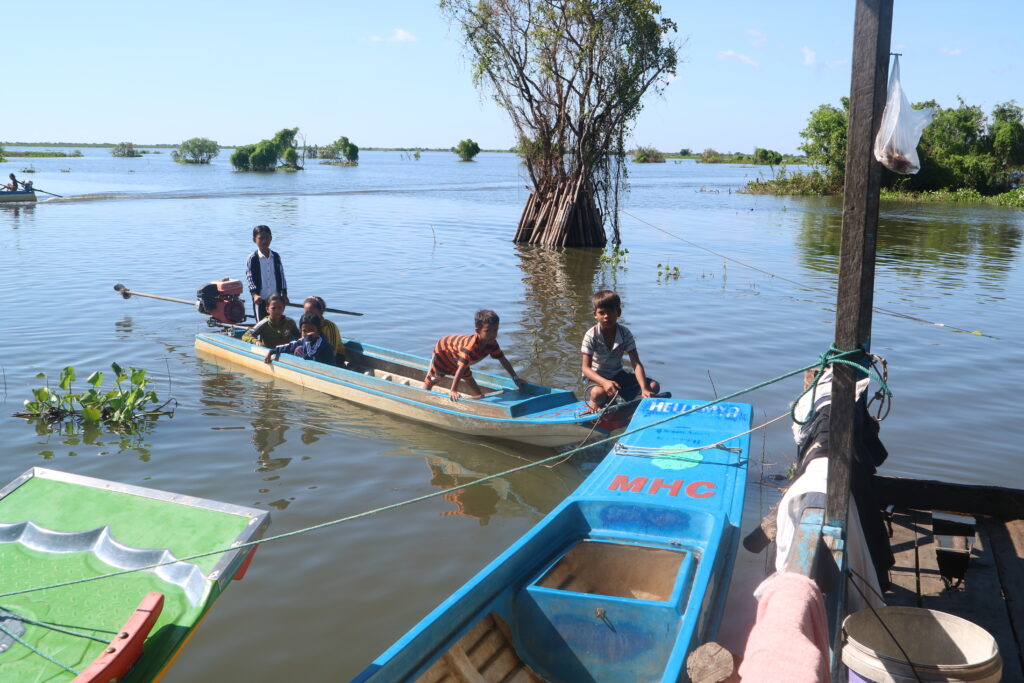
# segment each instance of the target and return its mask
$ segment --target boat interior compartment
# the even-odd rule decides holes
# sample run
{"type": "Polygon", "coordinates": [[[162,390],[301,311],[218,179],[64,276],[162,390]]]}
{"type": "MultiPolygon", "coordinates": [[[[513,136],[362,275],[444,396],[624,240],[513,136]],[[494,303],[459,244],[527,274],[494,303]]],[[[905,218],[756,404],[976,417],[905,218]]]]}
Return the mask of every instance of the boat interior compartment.
{"type": "Polygon", "coordinates": [[[686,551],[584,539],[571,547],[534,585],[546,589],[649,601],[668,602],[673,595],[677,577],[692,576],[692,553],[686,551]],[[685,563],[689,571],[679,572],[685,563]]]}

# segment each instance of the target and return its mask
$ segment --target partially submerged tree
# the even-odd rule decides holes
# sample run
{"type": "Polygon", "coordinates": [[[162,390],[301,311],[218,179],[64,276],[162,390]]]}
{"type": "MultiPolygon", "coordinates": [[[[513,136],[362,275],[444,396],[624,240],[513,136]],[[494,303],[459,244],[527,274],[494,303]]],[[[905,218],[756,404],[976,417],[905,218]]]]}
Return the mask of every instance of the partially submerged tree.
{"type": "Polygon", "coordinates": [[[660,16],[661,6],[649,0],[441,0],[440,7],[461,31],[472,60],[476,85],[489,88],[499,105],[509,113],[518,139],[518,147],[534,187],[520,220],[514,241],[565,246],[602,246],[606,243],[605,222],[610,226],[613,242],[619,244],[618,197],[625,184],[625,137],[642,107],[641,99],[649,89],[660,93],[677,64],[676,46],[667,38],[675,23],[660,16]]]}
{"type": "Polygon", "coordinates": [[[460,141],[457,146],[453,147],[452,151],[460,157],[460,161],[468,162],[473,160],[476,155],[480,152],[480,147],[474,140],[466,138],[468,139],[460,141]]]}
{"type": "Polygon", "coordinates": [[[115,157],[141,157],[142,153],[136,149],[133,143],[129,142],[121,142],[111,149],[111,155],[115,157]]]}
{"type": "Polygon", "coordinates": [[[652,146],[638,146],[632,153],[634,163],[665,163],[666,159],[661,152],[652,146]]]}
{"type": "Polygon", "coordinates": [[[333,158],[342,157],[351,164],[355,164],[358,162],[359,152],[358,146],[353,143],[345,136],[342,136],[330,146],[336,151],[333,158]]]}
{"type": "Polygon", "coordinates": [[[197,137],[186,140],[180,144],[179,148],[171,153],[172,159],[177,162],[191,164],[209,164],[219,153],[220,149],[217,142],[204,138],[197,137]]]}
{"type": "Polygon", "coordinates": [[[274,171],[277,167],[280,160],[285,167],[297,170],[302,167],[298,165],[299,156],[295,148],[295,142],[299,128],[282,129],[269,140],[263,140],[254,144],[238,147],[229,159],[236,170],[243,171],[274,171]]]}

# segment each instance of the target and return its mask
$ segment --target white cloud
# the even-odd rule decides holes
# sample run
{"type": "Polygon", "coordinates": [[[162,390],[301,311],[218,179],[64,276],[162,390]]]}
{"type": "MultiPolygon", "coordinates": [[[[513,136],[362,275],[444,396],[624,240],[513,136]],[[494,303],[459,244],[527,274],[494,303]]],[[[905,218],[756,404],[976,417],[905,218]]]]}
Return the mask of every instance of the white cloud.
{"type": "Polygon", "coordinates": [[[377,35],[371,36],[369,40],[372,42],[413,42],[417,40],[417,37],[401,28],[395,28],[393,32],[390,36],[385,37],[375,36],[377,35]]]}
{"type": "Polygon", "coordinates": [[[963,54],[963,50],[960,47],[952,48],[943,47],[939,49],[939,53],[945,56],[959,56],[963,54]]]}
{"type": "Polygon", "coordinates": [[[734,60],[755,68],[759,67],[760,63],[743,54],[735,52],[736,51],[729,49],[731,50],[718,51],[717,58],[720,60],[734,60]]]}
{"type": "Polygon", "coordinates": [[[743,33],[751,39],[751,45],[755,47],[760,47],[765,45],[767,41],[767,36],[765,32],[755,28],[747,28],[743,33]]]}
{"type": "Polygon", "coordinates": [[[817,61],[816,52],[805,45],[800,49],[803,54],[803,65],[812,68],[817,65],[817,61]]]}

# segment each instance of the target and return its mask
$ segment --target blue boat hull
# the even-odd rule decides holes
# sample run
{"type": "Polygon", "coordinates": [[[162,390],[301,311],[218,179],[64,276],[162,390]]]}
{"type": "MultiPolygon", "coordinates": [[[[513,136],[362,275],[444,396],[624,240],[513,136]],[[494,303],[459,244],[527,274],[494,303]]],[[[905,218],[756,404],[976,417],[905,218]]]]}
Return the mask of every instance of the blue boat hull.
{"type": "Polygon", "coordinates": [[[479,399],[464,398],[458,402],[450,402],[447,391],[422,389],[422,380],[429,362],[426,358],[349,340],[345,344],[350,367],[342,368],[284,355],[270,366],[263,362],[267,350],[224,334],[198,334],[195,344],[198,351],[213,358],[222,359],[256,372],[280,378],[305,387],[403,417],[464,434],[503,439],[550,447],[580,444],[586,439],[603,437],[626,423],[640,401],[619,404],[598,417],[570,391],[529,384],[519,389],[511,379],[474,371],[474,377],[487,395],[479,399]]]}
{"type": "Polygon", "coordinates": [[[355,681],[440,680],[447,668],[473,666],[483,681],[510,679],[562,681],[685,681],[685,656],[699,644],[713,638],[720,621],[736,551],[743,504],[751,411],[747,404],[721,404],[667,420],[701,404],[683,400],[645,399],[637,410],[625,436],[601,464],[568,499],[356,677],[355,681]]]}

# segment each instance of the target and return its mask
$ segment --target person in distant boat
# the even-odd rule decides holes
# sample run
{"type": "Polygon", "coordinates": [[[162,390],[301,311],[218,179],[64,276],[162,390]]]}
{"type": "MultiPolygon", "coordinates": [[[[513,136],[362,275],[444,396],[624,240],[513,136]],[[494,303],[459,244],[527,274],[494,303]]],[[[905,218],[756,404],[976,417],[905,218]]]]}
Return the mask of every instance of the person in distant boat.
{"type": "Polygon", "coordinates": [[[272,235],[271,229],[266,225],[258,225],[253,228],[252,240],[258,248],[247,258],[246,273],[246,280],[253,302],[256,319],[261,320],[267,316],[266,302],[272,294],[282,295],[287,303],[287,285],[280,257],[277,252],[270,250],[272,235]]]}
{"type": "Polygon", "coordinates": [[[449,375],[453,377],[449,396],[452,401],[458,401],[460,397],[459,387],[461,382],[465,382],[466,392],[471,398],[481,398],[482,392],[468,367],[487,356],[497,359],[519,388],[526,383],[517,374],[497,343],[497,337],[499,326],[499,317],[493,310],[483,309],[475,314],[475,335],[451,335],[441,338],[435,346],[430,366],[425,377],[424,388],[429,391],[443,377],[449,375]]]}
{"type": "Polygon", "coordinates": [[[345,358],[345,352],[339,330],[335,323],[323,317],[326,310],[326,304],[324,299],[318,296],[310,296],[305,299],[303,303],[303,308],[305,313],[311,313],[320,316],[322,320],[322,333],[330,343],[335,352],[335,364],[343,367],[345,358]]]}
{"type": "Polygon", "coordinates": [[[618,294],[610,290],[600,290],[592,296],[593,314],[598,323],[588,330],[584,337],[581,347],[582,373],[586,382],[584,396],[592,410],[599,410],[617,395],[628,401],[640,394],[649,398],[660,391],[659,383],[646,375],[633,336],[625,326],[618,324],[618,320],[621,315],[621,301],[618,294]],[[623,364],[623,357],[628,354],[634,372],[625,371],[623,364]]]}
{"type": "Polygon", "coordinates": [[[267,354],[264,361],[267,364],[271,364],[273,358],[278,357],[283,353],[288,353],[306,359],[328,364],[332,363],[334,359],[334,350],[321,332],[322,326],[322,319],[317,315],[306,313],[300,318],[299,327],[301,336],[296,340],[272,348],[267,354]]]}
{"type": "Polygon", "coordinates": [[[268,316],[246,331],[242,337],[243,341],[271,348],[293,341],[299,337],[299,330],[294,320],[284,315],[285,301],[282,296],[275,294],[269,297],[267,306],[268,310],[268,316]]]}

